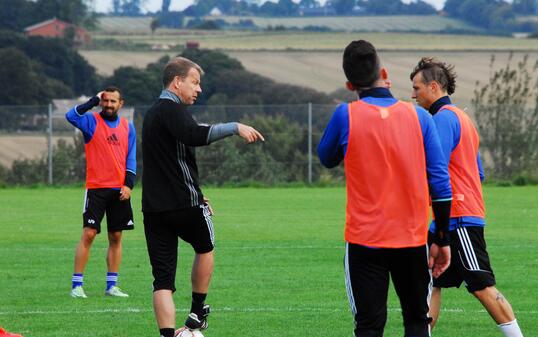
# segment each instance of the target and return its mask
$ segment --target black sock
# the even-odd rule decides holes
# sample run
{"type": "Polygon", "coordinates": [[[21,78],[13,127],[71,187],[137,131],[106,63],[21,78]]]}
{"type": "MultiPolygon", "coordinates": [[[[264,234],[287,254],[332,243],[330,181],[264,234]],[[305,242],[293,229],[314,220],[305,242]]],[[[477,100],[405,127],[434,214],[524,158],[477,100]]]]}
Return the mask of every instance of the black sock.
{"type": "Polygon", "coordinates": [[[160,337],[174,337],[174,334],[175,332],[173,328],[162,328],[164,329],[160,329],[160,337]]]}
{"type": "Polygon", "coordinates": [[[201,315],[207,294],[192,292],[192,299],[191,308],[190,312],[195,313],[199,316],[201,315]]]}

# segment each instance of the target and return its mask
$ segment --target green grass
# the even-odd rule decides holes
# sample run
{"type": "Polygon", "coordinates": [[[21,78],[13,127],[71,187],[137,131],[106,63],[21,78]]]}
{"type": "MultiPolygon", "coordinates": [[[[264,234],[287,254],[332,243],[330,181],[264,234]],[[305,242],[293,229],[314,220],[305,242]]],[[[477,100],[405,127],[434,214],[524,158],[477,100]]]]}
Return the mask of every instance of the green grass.
{"type": "MultiPolygon", "coordinates": [[[[223,189],[210,188],[205,191],[211,199],[216,213],[214,219],[217,238],[216,267],[208,302],[214,307],[206,337],[255,337],[288,336],[338,337],[351,335],[352,321],[345,293],[343,270],[343,228],[345,193],[343,188],[251,188],[223,189]]],[[[135,189],[133,204],[137,229],[124,235],[124,258],[120,275],[120,285],[132,296],[128,299],[104,298],[106,238],[101,234],[95,242],[85,276],[85,288],[90,297],[86,300],[75,300],[69,297],[74,248],[79,238],[83,192],[82,188],[32,189],[0,189],[0,325],[29,337],[66,337],[157,336],[151,304],[151,276],[145,245],[140,207],[140,188],[135,189]]],[[[513,305],[523,331],[529,336],[538,330],[538,313],[536,309],[538,269],[538,235],[535,228],[538,217],[538,187],[485,187],[488,216],[487,236],[489,249],[499,288],[513,305]]],[[[436,336],[458,337],[465,336],[499,336],[496,326],[475,299],[462,289],[446,291],[436,336]]],[[[189,273],[192,256],[191,247],[181,244],[176,299],[179,323],[185,318],[190,301],[189,273]]],[[[401,321],[397,297],[391,291],[386,336],[402,336],[401,321]]]]}

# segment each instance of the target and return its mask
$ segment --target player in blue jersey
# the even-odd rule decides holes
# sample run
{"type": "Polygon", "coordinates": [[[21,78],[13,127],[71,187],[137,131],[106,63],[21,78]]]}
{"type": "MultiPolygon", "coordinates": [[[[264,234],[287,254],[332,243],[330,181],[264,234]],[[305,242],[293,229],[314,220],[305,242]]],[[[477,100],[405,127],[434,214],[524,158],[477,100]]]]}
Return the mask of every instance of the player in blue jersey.
{"type": "Polygon", "coordinates": [[[355,324],[354,334],[358,337],[382,337],[387,317],[387,297],[390,278],[393,282],[401,304],[406,337],[429,337],[428,297],[431,278],[428,268],[427,234],[429,198],[428,187],[433,201],[433,206],[440,223],[431,251],[430,262],[434,275],[438,276],[448,267],[450,251],[447,233],[450,207],[452,197],[446,161],[443,156],[436,129],[431,116],[423,109],[395,99],[387,87],[387,71],[382,66],[376,50],[368,41],[352,41],[344,50],[343,65],[348,89],[357,92],[360,99],[337,107],[318,146],[318,153],[321,163],[328,168],[336,167],[340,162],[345,161],[347,197],[345,238],[346,252],[344,260],[347,292],[355,324]]]}
{"type": "MultiPolygon", "coordinates": [[[[471,120],[464,111],[453,105],[449,97],[455,90],[455,73],[452,66],[431,58],[422,58],[409,77],[413,83],[413,97],[419,105],[428,110],[432,114],[440,137],[444,155],[449,161],[449,169],[454,199],[452,205],[450,220],[450,228],[452,259],[449,269],[433,282],[433,290],[430,307],[430,315],[433,320],[431,326],[435,326],[439,316],[442,288],[460,287],[463,281],[467,289],[479,300],[497,324],[506,337],[523,337],[508,300],[495,288],[495,277],[491,267],[484,237],[485,209],[482,194],[481,183],[485,178],[478,149],[479,141],[478,133],[471,120]]],[[[432,221],[430,232],[434,232],[436,223],[432,221]]]]}
{"type": "Polygon", "coordinates": [[[109,87],[85,103],[74,107],[66,113],[66,119],[82,132],[85,144],[86,160],[86,191],[83,210],[83,232],[76,249],[71,296],[77,298],[87,298],[83,288],[83,273],[89,257],[91,246],[96,236],[101,230],[101,222],[106,212],[109,246],[107,256],[107,273],[105,294],[110,296],[123,297],[129,296],[116,286],[122,255],[122,231],[134,229],[133,215],[130,199],[131,191],[135,183],[136,167],[136,134],[133,123],[119,116],[118,113],[124,102],[119,89],[115,87],[109,87]],[[102,106],[100,112],[89,112],[98,105],[102,106]]]}

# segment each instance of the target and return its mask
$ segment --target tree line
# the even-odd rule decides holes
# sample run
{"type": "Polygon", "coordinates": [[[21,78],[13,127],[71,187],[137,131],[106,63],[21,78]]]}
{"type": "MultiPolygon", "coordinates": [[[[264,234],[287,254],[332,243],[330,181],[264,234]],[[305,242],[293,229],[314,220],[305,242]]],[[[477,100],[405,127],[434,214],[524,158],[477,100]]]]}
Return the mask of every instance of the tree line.
{"type": "Polygon", "coordinates": [[[84,0],[37,0],[33,1],[27,0],[0,0],[0,29],[4,29],[16,31],[21,31],[26,27],[55,17],[61,20],[77,25],[82,25],[89,28],[94,27],[96,22],[96,18],[95,14],[91,12],[84,0]]]}

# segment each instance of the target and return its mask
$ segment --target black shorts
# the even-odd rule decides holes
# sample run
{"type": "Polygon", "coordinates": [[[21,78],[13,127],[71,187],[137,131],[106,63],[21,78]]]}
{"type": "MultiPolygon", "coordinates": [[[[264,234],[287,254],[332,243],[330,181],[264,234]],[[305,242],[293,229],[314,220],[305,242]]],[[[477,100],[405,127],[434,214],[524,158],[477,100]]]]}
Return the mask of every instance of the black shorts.
{"type": "Polygon", "coordinates": [[[144,212],[144,226],[148,252],[154,278],[153,286],[154,291],[164,289],[175,291],[175,278],[177,266],[178,250],[178,237],[190,244],[196,253],[201,254],[211,252],[214,248],[214,234],[211,216],[207,205],[200,205],[198,206],[178,210],[163,212],[144,212]]]}
{"type": "Polygon", "coordinates": [[[378,249],[347,243],[344,261],[347,294],[355,321],[355,336],[366,337],[382,337],[387,317],[387,300],[390,281],[391,277],[401,305],[405,332],[405,336],[429,337],[428,298],[430,291],[431,278],[428,266],[428,253],[426,245],[418,247],[393,249],[385,248],[378,249]]]}
{"type": "Polygon", "coordinates": [[[106,212],[107,222],[107,228],[108,232],[114,232],[134,229],[133,213],[130,200],[120,201],[120,190],[109,188],[100,188],[98,189],[87,189],[86,191],[83,209],[83,227],[88,227],[96,229],[99,234],[101,231],[101,222],[106,212]]]}
{"type": "Polygon", "coordinates": [[[468,226],[466,227],[460,227],[455,230],[450,232],[451,236],[451,264],[447,270],[438,278],[433,280],[433,286],[440,288],[460,287],[463,282],[470,293],[481,290],[496,284],[494,274],[491,267],[484,237],[484,228],[479,226],[468,226]]]}

